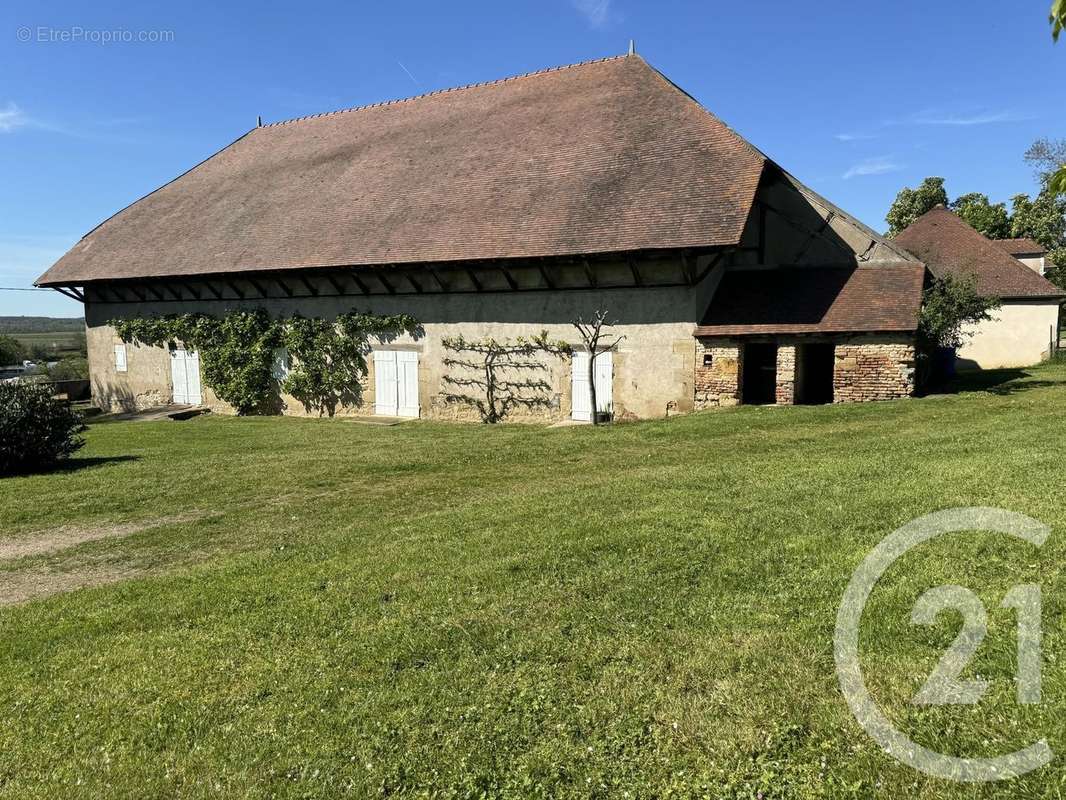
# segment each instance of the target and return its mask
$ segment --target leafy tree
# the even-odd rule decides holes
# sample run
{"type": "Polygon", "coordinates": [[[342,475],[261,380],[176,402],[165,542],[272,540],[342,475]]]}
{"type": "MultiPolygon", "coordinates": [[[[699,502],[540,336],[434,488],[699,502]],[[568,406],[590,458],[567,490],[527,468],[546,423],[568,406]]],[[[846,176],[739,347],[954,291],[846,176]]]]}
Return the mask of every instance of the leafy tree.
{"type": "Polygon", "coordinates": [[[19,365],[26,359],[26,350],[20,342],[11,336],[4,335],[0,335],[0,366],[19,365]]]}
{"type": "Polygon", "coordinates": [[[933,376],[936,353],[942,349],[958,349],[969,335],[964,330],[966,325],[991,319],[991,312],[1000,306],[999,299],[983,296],[976,290],[976,277],[970,276],[963,278],[947,275],[936,279],[924,290],[917,333],[918,370],[917,381],[919,386],[927,386],[933,376]]]}
{"type": "Polygon", "coordinates": [[[62,359],[51,368],[46,370],[48,380],[54,381],[83,380],[89,378],[89,370],[87,358],[71,356],[62,359]]]}
{"type": "Polygon", "coordinates": [[[961,218],[985,236],[991,239],[1001,239],[1010,237],[1011,225],[1005,203],[991,204],[986,194],[974,192],[960,196],[950,204],[950,208],[961,218]]]}
{"type": "Polygon", "coordinates": [[[889,227],[889,236],[895,236],[906,228],[918,218],[938,205],[948,206],[948,198],[942,177],[926,177],[917,189],[905,188],[898,193],[886,217],[889,227]]]}
{"type": "Polygon", "coordinates": [[[1025,237],[1033,239],[1050,251],[1066,246],[1066,197],[1057,196],[1044,189],[1033,200],[1026,194],[1019,194],[1012,199],[1011,236],[1018,238],[1025,237]]]}
{"type": "MultiPolygon", "coordinates": [[[[1047,190],[1051,193],[1059,195],[1066,194],[1066,158],[1066,154],[1060,152],[1056,170],[1048,175],[1047,190]]],[[[1049,17],[1052,28],[1053,40],[1057,42],[1061,32],[1066,25],[1066,0],[1053,0],[1049,17]]]]}

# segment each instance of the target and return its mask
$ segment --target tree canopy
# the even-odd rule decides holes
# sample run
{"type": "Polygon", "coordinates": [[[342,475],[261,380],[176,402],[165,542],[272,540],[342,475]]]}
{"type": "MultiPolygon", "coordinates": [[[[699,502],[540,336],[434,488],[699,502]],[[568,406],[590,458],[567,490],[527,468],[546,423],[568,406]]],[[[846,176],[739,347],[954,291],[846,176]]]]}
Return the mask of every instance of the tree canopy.
{"type": "Polygon", "coordinates": [[[938,205],[948,206],[948,198],[944,185],[944,177],[927,177],[918,188],[912,189],[906,187],[899,192],[886,217],[889,227],[888,236],[895,236],[906,228],[918,218],[938,205]]]}
{"type": "Polygon", "coordinates": [[[26,351],[22,344],[13,337],[5,335],[0,335],[0,366],[21,365],[26,356],[26,351]]]}
{"type": "Polygon", "coordinates": [[[960,217],[977,230],[987,237],[993,239],[1009,238],[1011,234],[1011,221],[1004,203],[992,204],[986,194],[973,192],[956,198],[950,205],[951,209],[960,217]]]}

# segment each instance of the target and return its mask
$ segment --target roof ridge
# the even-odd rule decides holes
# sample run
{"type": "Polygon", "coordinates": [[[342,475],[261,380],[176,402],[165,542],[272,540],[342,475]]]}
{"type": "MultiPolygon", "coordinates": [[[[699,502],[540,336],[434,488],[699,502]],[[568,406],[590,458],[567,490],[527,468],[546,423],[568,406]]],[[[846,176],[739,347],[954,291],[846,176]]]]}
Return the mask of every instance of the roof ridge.
{"type": "Polygon", "coordinates": [[[371,103],[296,117],[264,124],[262,128],[278,127],[289,124],[342,114],[401,104],[436,96],[471,89],[501,84],[585,66],[625,59],[632,57],[641,58],[636,53],[610,56],[563,65],[555,66],[501,78],[440,89],[407,97],[371,103]]]}

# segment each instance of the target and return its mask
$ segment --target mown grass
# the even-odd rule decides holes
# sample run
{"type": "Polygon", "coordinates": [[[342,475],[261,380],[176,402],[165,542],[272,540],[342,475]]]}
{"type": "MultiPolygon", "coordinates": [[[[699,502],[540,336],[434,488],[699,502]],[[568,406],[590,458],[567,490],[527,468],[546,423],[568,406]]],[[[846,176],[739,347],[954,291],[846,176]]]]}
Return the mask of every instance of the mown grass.
{"type": "Polygon", "coordinates": [[[0,565],[0,572],[109,568],[146,576],[0,610],[0,797],[318,797],[351,796],[487,797],[954,796],[1061,796],[1066,778],[1058,763],[1003,786],[963,786],[917,774],[883,754],[852,719],[838,689],[831,646],[838,602],[854,568],[881,538],[915,516],[952,506],[991,505],[1028,514],[1053,526],[1051,538],[1040,550],[990,534],[955,534],[912,553],[882,580],[864,617],[863,654],[870,689],[898,726],[926,746],[962,755],[995,755],[1042,737],[1066,755],[1066,699],[1061,662],[1066,515],[1060,478],[1066,443],[1066,365],[1051,365],[959,395],[881,404],[816,408],[746,408],[630,425],[560,429],[413,424],[381,429],[338,420],[204,418],[185,423],[118,423],[93,426],[80,462],[52,474],[0,481],[3,533],[29,537],[62,525],[98,526],[199,512],[207,516],[0,565]],[[933,629],[910,625],[910,608],[925,588],[950,581],[972,587],[989,607],[990,631],[969,671],[994,682],[978,707],[919,708],[908,703],[955,634],[959,620],[948,613],[933,629]],[[998,604],[1010,585],[1039,581],[1044,597],[1044,703],[1014,705],[1014,618],[998,604]]]}

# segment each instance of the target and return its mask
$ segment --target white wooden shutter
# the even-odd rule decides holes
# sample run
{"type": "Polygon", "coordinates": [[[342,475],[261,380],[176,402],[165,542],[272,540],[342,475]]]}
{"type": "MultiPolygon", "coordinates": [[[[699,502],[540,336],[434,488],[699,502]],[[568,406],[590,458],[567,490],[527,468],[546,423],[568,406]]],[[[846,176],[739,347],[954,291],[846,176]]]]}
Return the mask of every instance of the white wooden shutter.
{"type": "Polygon", "coordinates": [[[127,372],[127,356],[126,345],[124,344],[116,344],[114,348],[115,366],[116,372],[127,372]]]}
{"type": "Polygon", "coordinates": [[[171,368],[173,391],[173,402],[177,404],[184,404],[188,403],[187,392],[187,384],[185,351],[181,349],[170,350],[171,360],[171,368]]]}
{"type": "Polygon", "coordinates": [[[411,351],[396,351],[397,384],[397,415],[404,417],[419,417],[418,391],[418,353],[411,351]]]}
{"type": "Polygon", "coordinates": [[[613,363],[611,351],[598,353],[595,360],[595,382],[597,405],[597,410],[601,412],[611,412],[613,405],[613,398],[612,394],[613,384],[613,363]]]}
{"type": "Polygon", "coordinates": [[[589,353],[575,350],[572,354],[572,397],[571,401],[572,411],[572,419],[579,421],[591,421],[591,397],[588,377],[589,353]]]}
{"type": "Polygon", "coordinates": [[[375,413],[381,415],[396,416],[398,412],[397,364],[395,351],[374,351],[373,355],[375,371],[375,413]]]}
{"type": "Polygon", "coordinates": [[[187,402],[194,405],[199,405],[202,401],[201,384],[199,364],[199,355],[197,351],[187,352],[186,372],[187,384],[187,402]]]}

